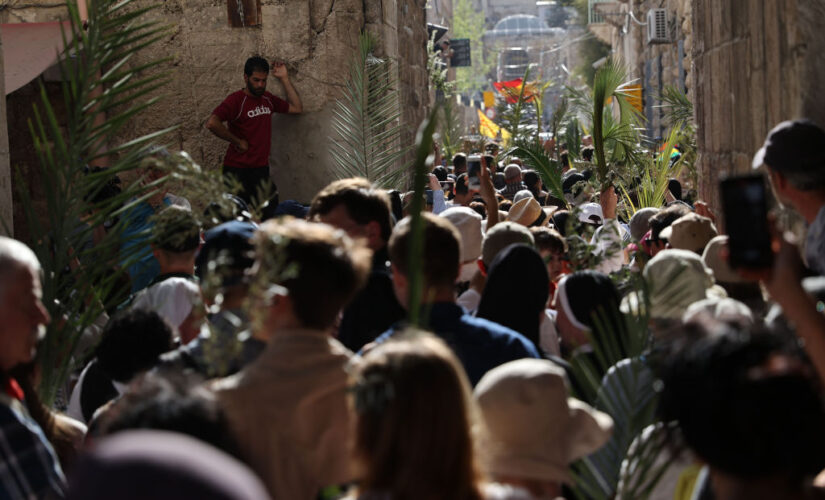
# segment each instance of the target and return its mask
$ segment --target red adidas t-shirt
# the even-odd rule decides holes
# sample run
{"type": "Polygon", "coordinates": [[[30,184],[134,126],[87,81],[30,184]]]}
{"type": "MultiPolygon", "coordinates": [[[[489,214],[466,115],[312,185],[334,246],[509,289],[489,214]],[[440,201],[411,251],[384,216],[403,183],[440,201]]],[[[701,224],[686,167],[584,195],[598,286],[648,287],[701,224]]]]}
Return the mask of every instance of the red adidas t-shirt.
{"type": "Polygon", "coordinates": [[[229,95],[213,112],[222,122],[227,122],[229,131],[236,136],[247,140],[250,148],[242,154],[231,142],[224,158],[224,165],[232,167],[260,167],[268,165],[271,142],[271,113],[287,113],[289,108],[288,102],[268,92],[259,97],[247,95],[242,89],[229,95]]]}

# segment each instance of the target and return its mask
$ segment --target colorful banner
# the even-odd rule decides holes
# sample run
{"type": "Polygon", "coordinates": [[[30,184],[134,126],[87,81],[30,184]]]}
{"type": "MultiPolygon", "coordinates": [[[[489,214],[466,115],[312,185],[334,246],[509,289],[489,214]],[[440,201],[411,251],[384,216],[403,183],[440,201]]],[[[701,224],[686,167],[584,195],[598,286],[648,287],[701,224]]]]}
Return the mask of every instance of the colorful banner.
{"type": "Polygon", "coordinates": [[[642,95],[643,91],[641,85],[629,85],[627,86],[623,86],[620,90],[629,104],[635,108],[639,113],[644,113],[642,95]]]}
{"type": "Polygon", "coordinates": [[[483,112],[477,110],[479,121],[479,133],[484,136],[489,138],[502,140],[504,146],[509,142],[511,135],[507,130],[500,127],[491,120],[485,116],[483,112]]]}
{"type": "MultiPolygon", "coordinates": [[[[514,80],[503,82],[493,82],[495,89],[505,97],[508,103],[517,103],[521,92],[522,84],[522,79],[520,78],[514,80]]],[[[525,102],[531,102],[537,91],[537,86],[535,82],[528,82],[524,89],[523,98],[525,102]]]]}

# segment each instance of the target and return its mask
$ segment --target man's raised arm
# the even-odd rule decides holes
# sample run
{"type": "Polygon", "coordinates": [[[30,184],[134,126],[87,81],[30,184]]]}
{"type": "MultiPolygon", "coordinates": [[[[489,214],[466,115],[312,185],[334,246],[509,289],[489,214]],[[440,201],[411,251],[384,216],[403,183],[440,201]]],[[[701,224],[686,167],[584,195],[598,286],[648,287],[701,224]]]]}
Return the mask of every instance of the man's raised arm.
{"type": "Polygon", "coordinates": [[[217,115],[211,114],[204,127],[216,136],[231,143],[241,152],[247,151],[249,147],[248,140],[240,138],[231,133],[217,115]]]}
{"type": "Polygon", "coordinates": [[[273,62],[271,66],[271,73],[280,80],[285,90],[289,106],[288,113],[293,114],[297,114],[302,112],[302,103],[299,96],[290,81],[287,69],[284,63],[280,62],[273,62]]]}

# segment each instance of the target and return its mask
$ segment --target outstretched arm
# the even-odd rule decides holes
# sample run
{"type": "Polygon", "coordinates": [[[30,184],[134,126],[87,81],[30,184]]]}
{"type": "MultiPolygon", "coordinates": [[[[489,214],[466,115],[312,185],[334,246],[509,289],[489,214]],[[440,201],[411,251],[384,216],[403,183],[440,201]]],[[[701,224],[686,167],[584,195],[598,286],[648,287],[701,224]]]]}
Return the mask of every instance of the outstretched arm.
{"type": "Polygon", "coordinates": [[[302,112],[302,103],[298,94],[291,83],[286,66],[281,62],[273,62],[271,71],[273,76],[277,77],[281,82],[284,87],[289,105],[288,113],[293,114],[297,114],[302,112]]]}
{"type": "Polygon", "coordinates": [[[249,147],[248,141],[246,139],[240,138],[231,133],[218,116],[212,114],[206,122],[205,127],[216,136],[231,143],[241,152],[247,151],[249,147]]]}

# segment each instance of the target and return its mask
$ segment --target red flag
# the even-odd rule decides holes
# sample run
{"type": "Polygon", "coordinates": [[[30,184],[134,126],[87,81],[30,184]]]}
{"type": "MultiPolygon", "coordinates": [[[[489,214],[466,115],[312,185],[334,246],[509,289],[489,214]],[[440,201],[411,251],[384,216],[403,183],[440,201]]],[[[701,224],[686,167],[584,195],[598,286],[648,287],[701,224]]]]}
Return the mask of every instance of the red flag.
{"type": "MultiPolygon", "coordinates": [[[[493,84],[497,91],[505,97],[507,102],[512,104],[517,102],[522,88],[523,80],[520,78],[514,80],[503,82],[494,82],[493,84]]],[[[523,96],[524,102],[530,102],[533,98],[536,91],[535,84],[528,83],[524,90],[523,96]]]]}

